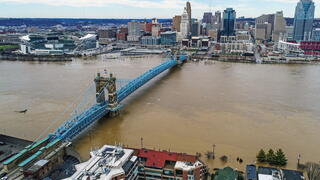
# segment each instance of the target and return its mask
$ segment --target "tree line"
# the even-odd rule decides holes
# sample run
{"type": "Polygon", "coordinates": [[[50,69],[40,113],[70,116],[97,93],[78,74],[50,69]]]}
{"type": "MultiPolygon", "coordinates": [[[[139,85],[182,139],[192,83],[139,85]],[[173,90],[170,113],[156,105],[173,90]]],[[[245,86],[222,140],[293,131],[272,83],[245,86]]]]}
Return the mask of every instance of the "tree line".
{"type": "Polygon", "coordinates": [[[262,148],[257,155],[256,157],[258,162],[261,163],[267,163],[271,165],[279,166],[283,166],[287,165],[287,159],[282,149],[278,149],[275,153],[273,149],[269,149],[269,150],[266,154],[265,152],[262,148]]]}

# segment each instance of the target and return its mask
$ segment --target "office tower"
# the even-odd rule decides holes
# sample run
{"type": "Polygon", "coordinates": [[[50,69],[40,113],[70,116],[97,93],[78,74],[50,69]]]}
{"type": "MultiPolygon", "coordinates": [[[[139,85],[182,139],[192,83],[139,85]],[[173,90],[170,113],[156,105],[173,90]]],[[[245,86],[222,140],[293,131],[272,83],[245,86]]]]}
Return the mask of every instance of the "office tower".
{"type": "Polygon", "coordinates": [[[235,34],[235,28],[236,14],[235,10],[234,10],[231,8],[226,8],[228,9],[224,10],[223,17],[223,27],[222,25],[223,29],[222,34],[224,36],[234,36],[235,34]]]}
{"type": "Polygon", "coordinates": [[[192,22],[191,21],[192,17],[191,10],[192,12],[191,7],[191,3],[188,1],[187,0],[186,6],[186,10],[188,15],[189,23],[189,33],[191,30],[192,22]]]}
{"type": "Polygon", "coordinates": [[[277,12],[276,11],[274,22],[274,27],[272,35],[272,39],[274,42],[278,42],[280,37],[285,35],[286,31],[286,22],[283,16],[283,12],[281,11],[277,12]]]}
{"type": "Polygon", "coordinates": [[[172,22],[172,30],[179,32],[180,32],[181,18],[181,16],[174,16],[172,22]]]}
{"type": "Polygon", "coordinates": [[[298,41],[305,40],[310,40],[311,38],[312,31],[313,25],[314,16],[315,6],[313,1],[311,0],[300,0],[297,4],[295,11],[294,24],[294,28],[293,39],[298,41]]]}
{"type": "Polygon", "coordinates": [[[181,23],[180,30],[182,38],[187,38],[189,34],[190,30],[190,27],[189,22],[190,24],[189,17],[187,12],[187,8],[185,8],[183,13],[181,17],[181,23]]]}
{"type": "Polygon", "coordinates": [[[213,16],[212,12],[205,12],[203,15],[202,23],[211,24],[213,23],[213,16]]]}
{"type": "Polygon", "coordinates": [[[140,22],[136,21],[131,21],[129,22],[128,23],[128,38],[127,36],[128,41],[139,41],[139,40],[141,36],[141,26],[140,22]]]}
{"type": "Polygon", "coordinates": [[[273,14],[265,14],[256,18],[255,23],[256,35],[256,39],[259,40],[271,40],[272,36],[273,28],[274,30],[274,25],[275,15],[273,14]]]}

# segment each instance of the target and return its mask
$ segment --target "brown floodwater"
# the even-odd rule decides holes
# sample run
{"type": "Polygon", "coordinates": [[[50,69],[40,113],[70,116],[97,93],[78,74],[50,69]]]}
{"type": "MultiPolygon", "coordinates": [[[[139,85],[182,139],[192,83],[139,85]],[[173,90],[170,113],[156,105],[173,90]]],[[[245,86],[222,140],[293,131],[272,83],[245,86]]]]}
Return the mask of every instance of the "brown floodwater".
{"type": "MultiPolygon", "coordinates": [[[[203,157],[210,167],[220,167],[227,165],[243,170],[244,164],[255,162],[255,156],[259,149],[282,148],[288,157],[289,161],[288,168],[295,168],[298,154],[301,154],[302,161],[319,161],[320,153],[320,66],[314,65],[278,65],[244,64],[213,62],[191,62],[184,65],[165,72],[132,95],[126,100],[120,116],[112,119],[108,118],[101,119],[88,131],[74,143],[76,149],[84,160],[88,158],[91,149],[100,147],[104,144],[121,144],[132,147],[140,147],[140,138],[143,137],[143,143],[146,148],[192,153],[200,152],[204,155],[215,144],[216,158],[226,154],[229,158],[228,164],[222,164],[219,159],[208,161],[203,157]],[[241,165],[236,162],[237,157],[242,158],[245,162],[241,165]]],[[[132,79],[165,60],[160,57],[131,58],[109,60],[101,56],[96,59],[90,60],[76,60],[72,62],[54,63],[20,62],[0,61],[0,133],[19,137],[34,140],[40,135],[44,136],[52,132],[68,117],[71,111],[66,108],[80,101],[82,94],[89,85],[93,83],[96,72],[103,72],[104,68],[113,73],[120,79],[132,79]],[[28,109],[27,114],[21,114],[13,111],[28,109]],[[61,116],[64,111],[68,112],[61,116]]]]}

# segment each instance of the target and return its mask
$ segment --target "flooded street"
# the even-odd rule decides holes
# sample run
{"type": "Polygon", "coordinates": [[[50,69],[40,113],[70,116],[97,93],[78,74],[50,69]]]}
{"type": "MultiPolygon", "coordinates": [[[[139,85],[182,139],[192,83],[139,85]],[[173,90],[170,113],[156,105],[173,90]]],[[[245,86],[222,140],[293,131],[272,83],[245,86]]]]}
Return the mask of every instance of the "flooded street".
{"type": "MultiPolygon", "coordinates": [[[[84,135],[77,140],[74,145],[85,161],[88,157],[91,149],[100,147],[105,144],[112,144],[119,143],[131,147],[140,147],[140,137],[144,139],[143,143],[145,147],[180,152],[195,153],[200,152],[210,167],[219,167],[223,165],[218,158],[223,155],[227,155],[229,159],[228,165],[242,170],[246,163],[254,163],[256,154],[261,148],[282,148],[288,157],[288,168],[295,168],[298,154],[301,153],[301,161],[320,161],[320,147],[320,66],[314,65],[282,65],[244,64],[213,62],[190,62],[181,67],[175,68],[165,72],[132,95],[124,103],[124,107],[120,116],[112,119],[106,118],[99,121],[84,135]],[[216,160],[207,162],[204,154],[210,150],[215,143],[216,160]],[[244,163],[240,165],[236,162],[237,157],[243,158],[244,163]]],[[[18,62],[0,61],[0,133],[11,135],[34,141],[40,135],[44,136],[54,131],[70,114],[73,106],[78,103],[87,87],[92,84],[96,73],[106,70],[114,73],[117,78],[125,80],[133,79],[147,70],[161,63],[165,59],[158,57],[116,59],[108,60],[103,57],[91,60],[76,60],[72,62],[52,63],[18,62]],[[21,114],[14,111],[28,109],[27,114],[21,114]]]]}

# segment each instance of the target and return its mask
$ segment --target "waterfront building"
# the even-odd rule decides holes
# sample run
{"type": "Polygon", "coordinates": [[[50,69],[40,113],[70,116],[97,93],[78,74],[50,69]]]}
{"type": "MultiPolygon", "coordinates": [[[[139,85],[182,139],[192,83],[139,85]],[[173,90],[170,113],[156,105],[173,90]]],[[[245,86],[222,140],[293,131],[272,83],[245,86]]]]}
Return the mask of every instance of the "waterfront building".
{"type": "Polygon", "coordinates": [[[258,179],[261,180],[270,180],[268,179],[277,180],[282,180],[283,175],[281,171],[275,168],[259,167],[258,168],[258,179]]]}
{"type": "Polygon", "coordinates": [[[214,180],[234,180],[238,179],[238,172],[229,167],[225,167],[224,169],[221,169],[216,172],[214,178],[214,180]]]}
{"type": "Polygon", "coordinates": [[[315,28],[314,30],[313,28],[312,35],[312,41],[320,41],[320,28],[315,28]]]}
{"type": "Polygon", "coordinates": [[[159,151],[144,149],[137,150],[137,155],[139,159],[139,179],[149,179],[151,178],[156,180],[165,179],[194,180],[192,179],[202,180],[206,179],[207,168],[205,164],[198,159],[197,156],[184,154],[185,153],[179,153],[163,151],[159,151]]]}
{"type": "Polygon", "coordinates": [[[181,20],[181,16],[174,16],[172,22],[172,30],[175,31],[180,32],[181,20]]]}
{"type": "Polygon", "coordinates": [[[190,30],[190,27],[189,22],[190,24],[189,17],[187,11],[186,7],[185,9],[184,7],[184,11],[181,17],[181,21],[180,28],[181,38],[184,39],[182,38],[187,38],[189,34],[190,30]]]}
{"type": "Polygon", "coordinates": [[[212,12],[204,12],[203,16],[202,23],[211,24],[214,22],[213,17],[214,19],[212,12]]]}
{"type": "Polygon", "coordinates": [[[222,53],[228,53],[226,54],[233,53],[240,53],[253,52],[253,49],[254,47],[252,43],[240,42],[234,41],[232,42],[220,43],[220,46],[222,53]]]}
{"type": "Polygon", "coordinates": [[[98,48],[99,46],[99,42],[98,44],[97,37],[98,39],[97,35],[93,34],[88,34],[84,36],[79,39],[80,43],[79,41],[78,46],[76,49],[78,51],[82,51],[92,49],[98,48]]]}
{"type": "MultiPolygon", "coordinates": [[[[75,41],[70,39],[67,38],[69,37],[61,37],[57,35],[51,34],[39,35],[41,34],[28,34],[30,35],[21,36],[20,39],[20,52],[23,54],[47,55],[55,55],[67,53],[72,53],[73,50],[77,47],[75,41]]],[[[95,38],[95,46],[97,45],[97,41],[95,38]]],[[[79,45],[77,46],[82,45],[81,40],[79,45]]]]}
{"type": "Polygon", "coordinates": [[[297,41],[306,40],[311,40],[311,36],[313,25],[314,16],[315,6],[313,1],[311,0],[300,0],[297,4],[295,11],[294,24],[294,26],[293,39],[297,41]]]}
{"type": "Polygon", "coordinates": [[[164,32],[160,34],[161,40],[161,45],[176,45],[177,34],[176,32],[168,31],[166,32],[164,32]]]}
{"type": "Polygon", "coordinates": [[[247,165],[246,168],[246,179],[249,180],[258,180],[257,177],[257,173],[256,166],[254,165],[247,165]]]}
{"type": "Polygon", "coordinates": [[[141,39],[142,46],[143,45],[159,45],[160,43],[160,37],[154,36],[143,36],[141,39]]]}
{"type": "Polygon", "coordinates": [[[280,40],[277,44],[277,50],[285,54],[300,54],[305,52],[300,48],[300,44],[296,43],[288,42],[280,40]]]}
{"type": "Polygon", "coordinates": [[[276,11],[274,22],[274,29],[272,33],[272,39],[274,42],[278,42],[281,37],[285,36],[286,30],[286,22],[283,16],[283,12],[281,11],[277,12],[276,11]]]}
{"type": "Polygon", "coordinates": [[[76,172],[67,180],[79,179],[83,180],[92,179],[125,179],[132,180],[137,179],[138,171],[138,158],[134,154],[134,150],[130,149],[125,149],[121,147],[106,145],[99,150],[90,152],[91,158],[87,161],[80,164],[76,165],[76,172]]]}
{"type": "Polygon", "coordinates": [[[117,41],[127,41],[128,32],[128,28],[126,27],[120,27],[117,33],[116,38],[117,36],[117,41]]]}
{"type": "Polygon", "coordinates": [[[100,45],[101,44],[106,44],[112,41],[116,40],[117,30],[116,28],[112,28],[110,29],[99,29],[97,33],[98,35],[100,45]]]}
{"type": "Polygon", "coordinates": [[[158,37],[160,34],[161,25],[159,24],[157,19],[155,18],[153,19],[152,20],[152,36],[158,37]]]}
{"type": "Polygon", "coordinates": [[[225,36],[235,36],[235,28],[236,14],[235,10],[231,8],[226,8],[228,9],[224,10],[223,17],[223,23],[222,27],[223,27],[222,31],[222,35],[225,36]]]}
{"type": "Polygon", "coordinates": [[[136,42],[140,40],[141,34],[141,26],[140,22],[136,21],[131,21],[129,22],[128,23],[128,35],[127,40],[130,41],[136,42]]]}
{"type": "Polygon", "coordinates": [[[311,55],[320,55],[320,41],[300,41],[300,46],[299,46],[304,52],[304,54],[311,55]]]}
{"type": "Polygon", "coordinates": [[[240,42],[249,43],[251,42],[251,36],[249,32],[247,31],[237,31],[236,34],[236,41],[240,42]]]}
{"type": "Polygon", "coordinates": [[[145,22],[144,26],[143,30],[144,28],[144,32],[149,33],[153,32],[152,31],[152,29],[153,23],[151,22],[145,22]]]}

